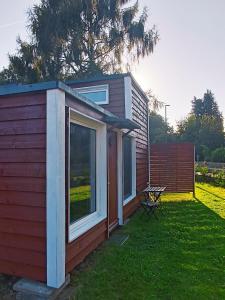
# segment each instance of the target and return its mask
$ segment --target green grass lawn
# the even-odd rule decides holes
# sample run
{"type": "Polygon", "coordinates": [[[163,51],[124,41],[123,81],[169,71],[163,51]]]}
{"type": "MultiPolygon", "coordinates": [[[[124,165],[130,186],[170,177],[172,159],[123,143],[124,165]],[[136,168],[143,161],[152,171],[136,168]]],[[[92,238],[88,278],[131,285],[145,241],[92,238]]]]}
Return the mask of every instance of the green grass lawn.
{"type": "Polygon", "coordinates": [[[109,240],[85,261],[72,275],[72,284],[75,288],[74,299],[105,299],[109,300],[120,299],[225,299],[225,189],[210,186],[206,184],[197,184],[196,199],[193,199],[191,194],[178,194],[164,195],[163,200],[165,211],[165,216],[160,216],[159,220],[147,217],[139,211],[132,217],[129,223],[120,230],[124,233],[129,234],[129,239],[122,247],[109,240]]]}
{"type": "Polygon", "coordinates": [[[71,203],[70,210],[70,219],[73,220],[73,221],[78,220],[84,216],[89,213],[90,205],[91,189],[90,185],[84,185],[82,186],[70,188],[70,199],[71,203]]]}

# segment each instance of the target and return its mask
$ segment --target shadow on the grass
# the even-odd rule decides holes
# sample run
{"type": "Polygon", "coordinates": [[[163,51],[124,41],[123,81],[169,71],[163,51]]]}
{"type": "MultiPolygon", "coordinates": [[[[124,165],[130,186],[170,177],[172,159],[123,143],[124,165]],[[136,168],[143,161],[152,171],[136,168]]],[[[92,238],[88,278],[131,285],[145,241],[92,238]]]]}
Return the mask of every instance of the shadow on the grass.
{"type": "Polygon", "coordinates": [[[92,255],[84,269],[74,275],[74,284],[77,288],[77,299],[225,299],[224,271],[225,267],[225,222],[221,217],[197,199],[187,199],[179,201],[163,201],[164,216],[158,212],[158,220],[153,216],[149,217],[140,210],[133,216],[127,225],[118,230],[123,234],[129,234],[129,239],[122,247],[113,243],[106,242],[101,250],[92,255]]]}

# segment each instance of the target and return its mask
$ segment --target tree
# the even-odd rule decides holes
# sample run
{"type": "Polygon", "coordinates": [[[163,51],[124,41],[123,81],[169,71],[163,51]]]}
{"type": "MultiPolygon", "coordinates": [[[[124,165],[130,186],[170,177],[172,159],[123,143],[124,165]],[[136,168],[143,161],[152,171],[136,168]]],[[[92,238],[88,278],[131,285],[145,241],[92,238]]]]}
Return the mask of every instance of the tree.
{"type": "Polygon", "coordinates": [[[149,128],[150,126],[149,135],[151,143],[170,142],[175,141],[176,139],[176,137],[173,131],[173,128],[169,126],[166,123],[162,116],[153,111],[151,111],[149,117],[149,128]]]}
{"type": "Polygon", "coordinates": [[[205,152],[205,146],[211,151],[215,149],[224,145],[224,135],[223,128],[220,123],[216,117],[202,116],[201,119],[197,118],[193,115],[189,115],[185,120],[181,121],[177,124],[177,133],[180,140],[194,143],[196,148],[196,153],[200,160],[206,160],[206,153],[208,159],[209,155],[205,152]]]}
{"type": "Polygon", "coordinates": [[[202,160],[209,159],[211,151],[217,148],[224,146],[224,135],[223,118],[221,113],[215,100],[214,96],[209,89],[204,95],[203,99],[197,99],[196,96],[192,102],[192,110],[190,115],[185,119],[179,122],[177,126],[177,131],[180,141],[188,141],[194,143],[196,147],[196,153],[199,159],[202,160]]]}
{"type": "Polygon", "coordinates": [[[156,112],[160,109],[165,105],[164,102],[160,101],[158,97],[154,94],[152,90],[151,89],[147,91],[146,94],[149,99],[149,107],[150,111],[156,112]]]}
{"type": "Polygon", "coordinates": [[[192,114],[196,116],[197,117],[201,117],[203,114],[203,103],[202,99],[197,99],[195,96],[194,99],[192,101],[192,114]]]}
{"type": "Polygon", "coordinates": [[[17,42],[18,44],[18,48],[17,55],[9,55],[10,64],[9,64],[8,68],[3,69],[0,73],[0,83],[15,82],[38,82],[41,78],[41,66],[42,64],[39,58],[34,56],[35,46],[27,43],[18,38],[17,42]]]}
{"type": "Polygon", "coordinates": [[[211,157],[212,157],[212,161],[214,162],[225,163],[225,148],[223,147],[219,148],[218,148],[213,151],[211,157]]]}
{"type": "Polygon", "coordinates": [[[139,8],[138,1],[133,5],[130,4],[132,0],[42,0],[40,4],[33,7],[29,13],[29,26],[31,38],[30,42],[26,43],[18,39],[18,50],[16,54],[9,57],[9,66],[0,73],[0,80],[3,82],[13,82],[17,81],[30,82],[42,80],[78,78],[85,77],[93,74],[102,73],[120,72],[125,65],[129,67],[131,63],[152,53],[158,40],[158,34],[154,26],[149,30],[145,29],[148,16],[146,8],[139,15],[139,8]]]}
{"type": "Polygon", "coordinates": [[[210,90],[206,90],[208,91],[204,94],[203,99],[197,99],[195,96],[194,99],[192,102],[192,114],[193,114],[197,117],[208,116],[212,116],[217,117],[220,119],[222,119],[222,115],[220,111],[219,110],[218,105],[215,100],[215,98],[213,94],[210,90]]]}

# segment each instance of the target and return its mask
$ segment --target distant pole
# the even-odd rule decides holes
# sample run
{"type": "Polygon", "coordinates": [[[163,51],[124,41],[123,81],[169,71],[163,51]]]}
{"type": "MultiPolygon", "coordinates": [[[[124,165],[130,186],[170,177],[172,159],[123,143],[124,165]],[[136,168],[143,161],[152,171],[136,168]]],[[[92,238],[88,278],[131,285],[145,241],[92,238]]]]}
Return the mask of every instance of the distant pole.
{"type": "Polygon", "coordinates": [[[165,139],[166,144],[167,142],[167,107],[171,106],[169,104],[165,104],[165,122],[166,126],[165,139]]]}
{"type": "Polygon", "coordinates": [[[167,107],[171,106],[169,104],[165,104],[165,122],[167,125],[167,107]]]}

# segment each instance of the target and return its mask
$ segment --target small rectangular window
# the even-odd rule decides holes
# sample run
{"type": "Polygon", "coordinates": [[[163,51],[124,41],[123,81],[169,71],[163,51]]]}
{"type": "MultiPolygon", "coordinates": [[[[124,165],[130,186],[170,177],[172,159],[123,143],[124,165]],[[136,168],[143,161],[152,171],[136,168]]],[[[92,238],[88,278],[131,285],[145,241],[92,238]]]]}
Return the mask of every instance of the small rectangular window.
{"type": "Polygon", "coordinates": [[[74,223],[82,218],[95,212],[96,210],[96,130],[76,124],[72,123],[70,125],[70,224],[74,223]]]}
{"type": "Polygon", "coordinates": [[[78,88],[75,89],[78,93],[79,94],[94,102],[98,104],[107,104],[109,103],[108,94],[108,85],[101,85],[97,86],[93,86],[78,88]]]}
{"type": "Polygon", "coordinates": [[[102,103],[106,101],[106,91],[98,91],[94,92],[89,92],[83,93],[81,94],[90,100],[97,103],[102,103]]]}

